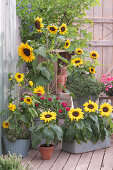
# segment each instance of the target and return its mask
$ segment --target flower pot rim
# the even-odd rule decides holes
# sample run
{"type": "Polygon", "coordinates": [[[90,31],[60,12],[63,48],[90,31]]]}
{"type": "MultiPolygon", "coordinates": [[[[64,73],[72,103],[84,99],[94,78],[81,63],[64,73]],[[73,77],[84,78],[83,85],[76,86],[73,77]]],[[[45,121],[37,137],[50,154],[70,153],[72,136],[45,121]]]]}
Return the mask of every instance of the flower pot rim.
{"type": "Polygon", "coordinates": [[[54,144],[50,144],[50,146],[42,146],[47,144],[44,144],[46,143],[39,145],[39,147],[44,148],[51,148],[55,146],[54,144]]]}

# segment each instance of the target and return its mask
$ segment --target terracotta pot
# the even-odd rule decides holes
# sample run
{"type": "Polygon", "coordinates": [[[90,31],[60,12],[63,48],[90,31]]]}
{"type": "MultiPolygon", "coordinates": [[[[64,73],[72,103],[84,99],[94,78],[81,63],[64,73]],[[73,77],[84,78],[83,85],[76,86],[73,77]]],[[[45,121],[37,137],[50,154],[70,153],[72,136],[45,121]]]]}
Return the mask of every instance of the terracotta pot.
{"type": "Polygon", "coordinates": [[[61,75],[67,76],[67,66],[64,66],[60,68],[61,75]]]}
{"type": "Polygon", "coordinates": [[[41,158],[44,160],[50,160],[51,159],[54,148],[54,145],[49,146],[49,147],[42,145],[40,145],[39,148],[39,150],[41,154],[41,158]]]}

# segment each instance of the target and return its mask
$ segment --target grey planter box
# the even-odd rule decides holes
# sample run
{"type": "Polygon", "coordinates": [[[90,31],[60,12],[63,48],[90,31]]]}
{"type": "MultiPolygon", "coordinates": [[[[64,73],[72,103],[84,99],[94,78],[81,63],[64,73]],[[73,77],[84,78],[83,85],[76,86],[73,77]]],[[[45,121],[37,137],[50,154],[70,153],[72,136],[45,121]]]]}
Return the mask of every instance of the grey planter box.
{"type": "Polygon", "coordinates": [[[71,143],[67,142],[66,143],[64,142],[62,143],[62,147],[63,151],[76,154],[81,153],[92,151],[104,148],[110,147],[110,140],[111,139],[107,138],[102,142],[101,140],[97,140],[99,141],[95,144],[88,140],[87,143],[81,142],[81,144],[79,144],[74,140],[75,141],[71,143]]]}
{"type": "Polygon", "coordinates": [[[14,142],[10,142],[7,138],[6,136],[3,136],[4,145],[5,149],[5,153],[8,154],[9,152],[12,153],[10,154],[15,153],[17,156],[22,155],[22,157],[26,157],[28,153],[30,145],[30,139],[19,139],[14,142]]]}

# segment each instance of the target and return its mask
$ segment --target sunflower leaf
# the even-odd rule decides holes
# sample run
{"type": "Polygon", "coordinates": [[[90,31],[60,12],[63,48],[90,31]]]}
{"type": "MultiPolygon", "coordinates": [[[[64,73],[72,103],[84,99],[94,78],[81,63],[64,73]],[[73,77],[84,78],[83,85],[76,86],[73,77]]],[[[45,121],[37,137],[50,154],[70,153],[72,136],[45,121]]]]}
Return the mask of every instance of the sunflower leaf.
{"type": "Polygon", "coordinates": [[[24,62],[21,58],[20,60],[20,56],[17,64],[16,67],[16,68],[20,67],[24,62]]]}
{"type": "Polygon", "coordinates": [[[49,58],[48,57],[46,53],[46,48],[43,46],[42,46],[38,48],[37,53],[45,58],[49,58]]]}

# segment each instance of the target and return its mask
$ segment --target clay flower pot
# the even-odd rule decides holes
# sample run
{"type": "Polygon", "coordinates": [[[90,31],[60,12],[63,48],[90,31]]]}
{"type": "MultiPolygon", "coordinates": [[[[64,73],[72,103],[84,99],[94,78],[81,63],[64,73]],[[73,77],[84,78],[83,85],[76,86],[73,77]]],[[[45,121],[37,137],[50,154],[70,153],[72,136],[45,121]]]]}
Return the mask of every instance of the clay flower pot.
{"type": "Polygon", "coordinates": [[[50,160],[51,159],[54,148],[54,145],[51,144],[50,146],[47,146],[44,144],[39,146],[39,150],[41,154],[41,158],[44,160],[50,160]]]}

